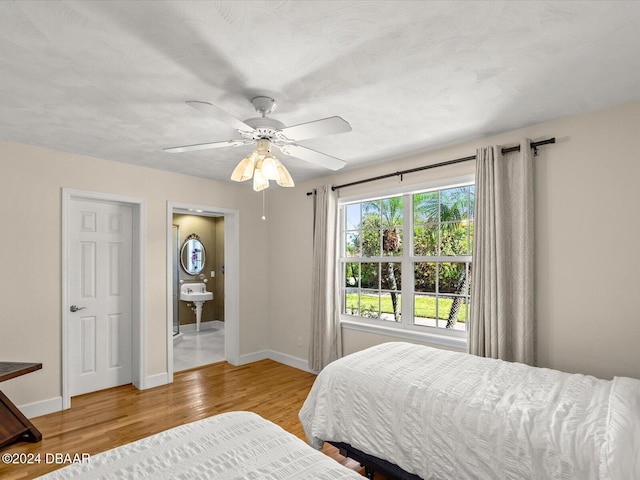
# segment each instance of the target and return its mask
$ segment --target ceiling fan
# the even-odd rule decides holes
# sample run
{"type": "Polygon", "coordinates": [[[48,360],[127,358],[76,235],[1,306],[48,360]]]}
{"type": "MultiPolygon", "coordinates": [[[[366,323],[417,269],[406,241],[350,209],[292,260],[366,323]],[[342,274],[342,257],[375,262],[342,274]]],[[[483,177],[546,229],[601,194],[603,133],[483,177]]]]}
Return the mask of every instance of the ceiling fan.
{"type": "Polygon", "coordinates": [[[283,164],[271,154],[271,147],[275,146],[283,153],[332,170],[338,170],[346,165],[346,161],[297,144],[301,140],[352,131],[350,124],[339,116],[335,116],[287,127],[280,121],[266,116],[275,110],[277,103],[273,98],[265,96],[256,96],[251,101],[255,109],[261,116],[241,121],[213,104],[201,101],[186,101],[188,105],[220,121],[230,124],[239,131],[240,138],[214,142],[181,146],[163,149],[168,152],[186,152],[214,148],[257,144],[257,148],[240,162],[230,178],[236,181],[243,181],[253,178],[253,187],[257,192],[269,187],[269,180],[274,180],[280,185],[286,187],[294,187],[294,182],[283,164]]]}

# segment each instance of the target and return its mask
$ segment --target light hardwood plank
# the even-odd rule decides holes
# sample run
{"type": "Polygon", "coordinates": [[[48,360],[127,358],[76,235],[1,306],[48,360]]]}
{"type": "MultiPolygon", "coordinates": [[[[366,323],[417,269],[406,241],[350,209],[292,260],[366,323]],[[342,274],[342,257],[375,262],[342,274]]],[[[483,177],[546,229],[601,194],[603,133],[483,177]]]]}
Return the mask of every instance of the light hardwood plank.
{"type": "MultiPolygon", "coordinates": [[[[129,385],[73,397],[70,409],[31,419],[33,423],[43,434],[43,440],[35,444],[23,442],[4,448],[1,453],[41,453],[42,463],[31,465],[7,465],[0,462],[0,478],[7,480],[30,479],[56,469],[59,465],[44,463],[45,453],[80,454],[95,454],[186,423],[224,412],[240,410],[253,411],[306,441],[302,427],[298,419],[298,413],[315,379],[315,375],[268,360],[236,367],[224,362],[175,374],[172,384],[141,391],[129,385]]],[[[325,445],[324,452],[349,467],[358,469],[357,464],[340,456],[335,448],[325,445]]]]}

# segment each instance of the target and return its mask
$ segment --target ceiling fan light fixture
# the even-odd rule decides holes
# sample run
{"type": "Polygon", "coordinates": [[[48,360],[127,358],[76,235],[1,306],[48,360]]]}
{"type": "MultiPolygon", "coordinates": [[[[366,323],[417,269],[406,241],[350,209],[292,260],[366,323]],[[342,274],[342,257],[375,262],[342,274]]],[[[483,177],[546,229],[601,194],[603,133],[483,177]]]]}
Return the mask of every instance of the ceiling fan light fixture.
{"type": "Polygon", "coordinates": [[[231,180],[241,182],[253,178],[253,190],[260,191],[269,187],[269,180],[275,180],[277,184],[283,187],[294,187],[293,179],[285,167],[276,157],[271,154],[271,142],[267,139],[261,139],[257,141],[257,148],[237,165],[231,176],[231,180]]]}

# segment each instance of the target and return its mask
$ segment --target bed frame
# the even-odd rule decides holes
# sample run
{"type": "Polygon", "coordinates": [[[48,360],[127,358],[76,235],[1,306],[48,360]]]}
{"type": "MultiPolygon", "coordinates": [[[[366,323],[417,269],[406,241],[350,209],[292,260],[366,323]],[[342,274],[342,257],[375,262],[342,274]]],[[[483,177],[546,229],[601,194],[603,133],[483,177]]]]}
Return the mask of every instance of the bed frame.
{"type": "Polygon", "coordinates": [[[398,466],[387,461],[373,456],[359,450],[346,443],[340,442],[328,441],[328,443],[339,449],[341,455],[352,459],[361,464],[364,468],[366,478],[374,480],[375,472],[379,472],[389,480],[423,480],[419,476],[407,472],[398,466]]]}

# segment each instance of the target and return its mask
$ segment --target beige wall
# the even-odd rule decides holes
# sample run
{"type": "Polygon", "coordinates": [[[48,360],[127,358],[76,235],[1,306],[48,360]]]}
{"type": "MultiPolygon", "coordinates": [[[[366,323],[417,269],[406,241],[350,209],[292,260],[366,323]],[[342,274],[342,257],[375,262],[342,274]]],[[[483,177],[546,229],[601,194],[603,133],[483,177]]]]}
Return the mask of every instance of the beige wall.
{"type": "MultiPolygon", "coordinates": [[[[298,185],[296,189],[278,189],[271,192],[269,241],[272,247],[269,266],[270,304],[270,348],[286,354],[306,358],[309,341],[312,199],[304,197],[307,190],[324,183],[338,184],[413,167],[473,155],[477,147],[494,143],[512,145],[525,136],[535,140],[556,136],[558,144],[541,147],[535,166],[536,196],[536,307],[538,322],[538,365],[573,372],[579,372],[607,378],[618,375],[640,378],[640,278],[637,271],[637,246],[640,233],[638,210],[640,203],[640,157],[636,144],[640,122],[640,101],[589,114],[557,120],[521,130],[469,142],[399,161],[388,162],[366,170],[340,172],[319,181],[298,185]],[[300,337],[304,340],[302,346],[297,345],[300,337]]],[[[473,171],[472,163],[441,168],[404,176],[404,184],[414,184],[473,171]]],[[[393,338],[345,330],[343,346],[347,353],[393,338]]],[[[398,179],[394,178],[342,190],[340,195],[349,196],[363,192],[374,192],[398,186],[398,179]]]]}
{"type": "Polygon", "coordinates": [[[130,196],[144,199],[146,203],[146,259],[145,284],[146,378],[166,372],[167,314],[167,274],[166,269],[167,201],[178,202],[239,210],[240,260],[240,355],[265,350],[268,346],[268,329],[262,306],[267,303],[267,293],[263,288],[267,265],[267,245],[261,239],[266,236],[266,224],[261,221],[262,197],[249,188],[173,173],[17,144],[0,142],[0,210],[3,227],[0,239],[0,360],[9,361],[35,361],[44,363],[42,370],[2,383],[0,387],[18,406],[48,400],[61,396],[61,191],[63,187],[130,196]],[[32,296],[34,291],[39,293],[35,300],[32,296]]]}

